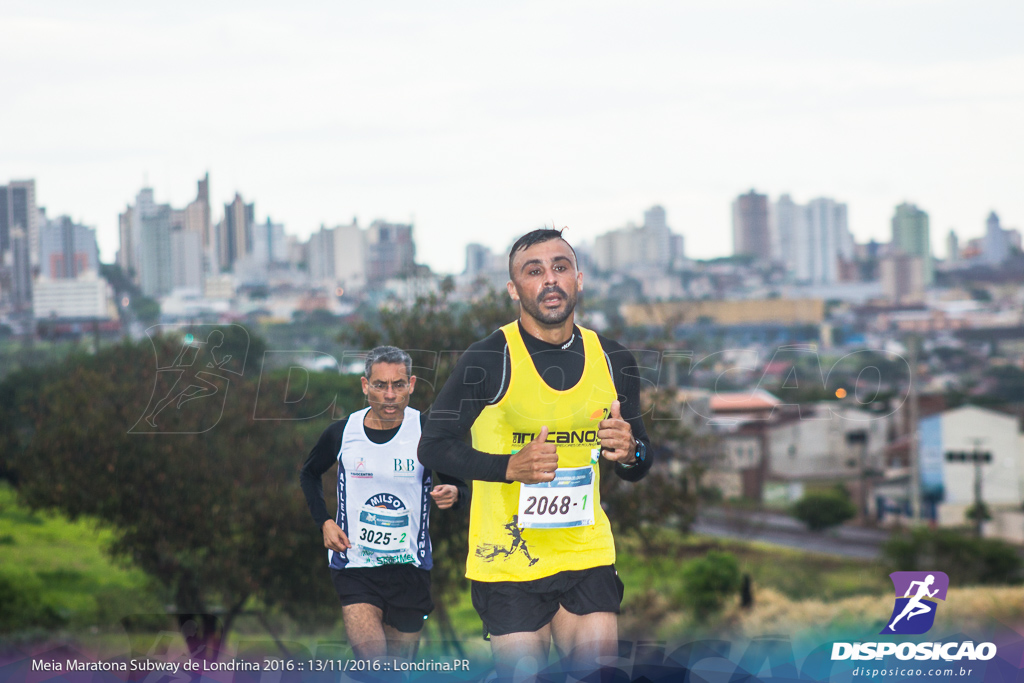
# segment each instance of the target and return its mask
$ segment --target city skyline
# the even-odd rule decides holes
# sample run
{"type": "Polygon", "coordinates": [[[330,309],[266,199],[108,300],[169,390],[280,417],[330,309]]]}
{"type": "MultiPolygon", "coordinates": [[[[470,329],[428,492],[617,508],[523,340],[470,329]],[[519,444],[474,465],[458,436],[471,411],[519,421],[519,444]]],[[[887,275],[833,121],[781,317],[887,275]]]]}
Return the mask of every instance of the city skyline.
{"type": "Polygon", "coordinates": [[[104,2],[84,8],[61,2],[2,10],[0,54],[11,67],[0,78],[0,97],[12,135],[2,144],[0,178],[36,180],[38,205],[96,229],[103,261],[112,262],[118,239],[118,215],[144,184],[154,188],[157,202],[183,207],[195,198],[195,180],[210,171],[210,203],[218,208],[238,194],[303,240],[320,228],[381,219],[416,225],[417,259],[444,273],[462,271],[461,245],[476,241],[501,250],[517,235],[544,224],[568,225],[570,241],[589,241],[638,219],[646,206],[662,205],[693,259],[732,254],[730,202],[751,188],[774,198],[788,192],[798,203],[831,196],[849,206],[849,227],[857,241],[888,241],[893,208],[906,201],[929,213],[935,255],[945,256],[941,236],[954,228],[962,243],[985,234],[988,212],[995,210],[1007,228],[1024,228],[1024,200],[1015,171],[1024,148],[1024,134],[1015,123],[1024,117],[1024,51],[1013,31],[1024,17],[1020,3],[836,3],[723,3],[714,7],[660,3],[549,6],[531,2],[515,9],[446,5],[431,11],[400,3],[389,10],[232,4],[163,11],[104,2]]]}

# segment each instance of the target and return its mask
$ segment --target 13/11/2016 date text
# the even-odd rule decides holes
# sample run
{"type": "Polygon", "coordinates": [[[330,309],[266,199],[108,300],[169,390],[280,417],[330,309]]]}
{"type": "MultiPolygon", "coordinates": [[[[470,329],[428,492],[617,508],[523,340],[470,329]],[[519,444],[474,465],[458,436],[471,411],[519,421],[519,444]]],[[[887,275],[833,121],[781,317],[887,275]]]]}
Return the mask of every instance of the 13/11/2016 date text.
{"type": "Polygon", "coordinates": [[[263,662],[262,671],[332,672],[377,671],[469,671],[470,660],[458,659],[447,661],[437,661],[425,660],[412,662],[400,660],[344,659],[313,659],[302,661],[267,658],[263,662]]]}

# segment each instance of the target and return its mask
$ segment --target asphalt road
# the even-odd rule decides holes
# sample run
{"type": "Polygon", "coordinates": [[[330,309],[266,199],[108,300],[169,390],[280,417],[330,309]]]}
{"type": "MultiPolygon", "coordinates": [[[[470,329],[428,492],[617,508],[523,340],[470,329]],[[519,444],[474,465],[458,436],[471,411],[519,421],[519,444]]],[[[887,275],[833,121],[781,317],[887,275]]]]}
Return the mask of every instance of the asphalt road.
{"type": "Polygon", "coordinates": [[[843,526],[820,532],[809,532],[804,524],[786,515],[776,513],[743,511],[715,508],[709,508],[702,511],[692,528],[694,532],[706,535],[762,542],[814,552],[864,559],[876,559],[880,557],[880,545],[890,536],[888,531],[843,526]]]}

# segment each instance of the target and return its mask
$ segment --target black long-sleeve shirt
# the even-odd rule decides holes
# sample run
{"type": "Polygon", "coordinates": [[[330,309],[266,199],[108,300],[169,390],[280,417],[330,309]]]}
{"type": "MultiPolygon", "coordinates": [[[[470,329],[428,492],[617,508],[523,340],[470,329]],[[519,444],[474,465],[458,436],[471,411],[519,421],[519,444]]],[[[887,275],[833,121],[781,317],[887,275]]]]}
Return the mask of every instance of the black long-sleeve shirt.
{"type": "MultiPolygon", "coordinates": [[[[421,463],[431,469],[472,480],[507,482],[506,475],[510,455],[497,455],[480,452],[466,443],[464,438],[483,409],[498,402],[505,395],[511,370],[508,348],[503,332],[497,330],[485,339],[472,345],[460,358],[450,377],[436,398],[424,425],[418,452],[421,463]]],[[[640,413],[640,385],[638,368],[631,352],[620,344],[597,335],[609,365],[620,403],[621,415],[631,426],[633,436],[644,443],[646,450],[645,460],[633,467],[615,466],[616,475],[627,481],[636,481],[645,476],[652,463],[652,450],[640,413]]],[[[567,346],[550,344],[528,334],[520,324],[521,335],[539,374],[551,388],[562,391],[571,388],[581,379],[584,368],[584,345],[579,329],[574,326],[574,334],[567,346]]]]}
{"type": "MultiPolygon", "coordinates": [[[[337,463],[343,434],[348,418],[333,423],[326,428],[311,451],[300,472],[300,484],[304,494],[311,514],[318,527],[322,527],[325,521],[334,518],[327,509],[322,484],[322,475],[337,463]]],[[[450,510],[456,510],[464,507],[469,497],[469,487],[460,479],[437,472],[440,483],[455,485],[458,489],[458,499],[450,510]]],[[[363,425],[367,438],[375,444],[384,444],[391,440],[398,432],[401,426],[383,430],[369,428],[363,425]]],[[[426,422],[426,413],[420,413],[421,428],[426,422]]]]}

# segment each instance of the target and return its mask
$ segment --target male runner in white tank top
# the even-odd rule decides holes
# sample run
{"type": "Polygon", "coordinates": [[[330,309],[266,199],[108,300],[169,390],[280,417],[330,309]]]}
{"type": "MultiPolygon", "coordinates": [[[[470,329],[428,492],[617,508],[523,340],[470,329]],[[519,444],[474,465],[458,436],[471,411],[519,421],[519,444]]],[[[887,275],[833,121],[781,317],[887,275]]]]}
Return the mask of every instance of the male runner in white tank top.
{"type": "Polygon", "coordinates": [[[462,481],[446,476],[447,482],[434,486],[430,472],[420,465],[416,453],[421,431],[421,414],[407,405],[415,385],[410,356],[398,348],[386,346],[375,348],[368,354],[361,383],[370,406],[326,428],[303,466],[300,479],[312,516],[322,531],[334,585],[341,601],[345,631],[357,659],[388,657],[414,658],[423,624],[433,606],[430,596],[431,547],[427,524],[431,499],[441,510],[464,505],[469,490],[462,481]],[[335,520],[328,517],[320,477],[337,462],[338,511],[335,520]]]}

